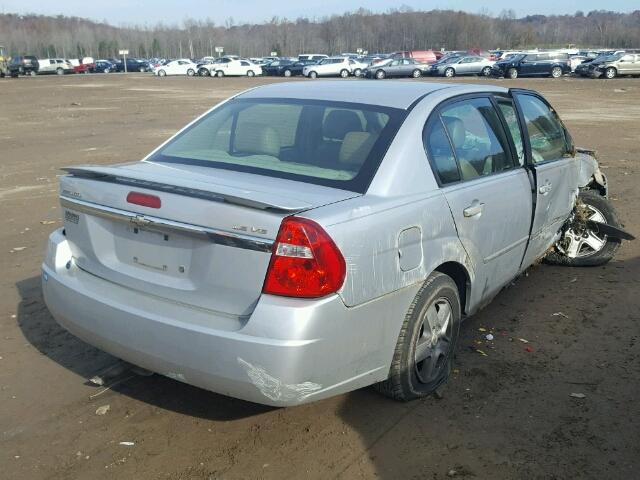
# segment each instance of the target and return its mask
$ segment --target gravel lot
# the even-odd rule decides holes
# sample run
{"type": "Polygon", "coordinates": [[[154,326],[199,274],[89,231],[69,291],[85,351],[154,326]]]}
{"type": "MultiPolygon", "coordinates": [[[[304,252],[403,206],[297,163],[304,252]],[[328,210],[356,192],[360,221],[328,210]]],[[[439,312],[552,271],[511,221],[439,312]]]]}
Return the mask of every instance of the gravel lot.
{"type": "MultiPolygon", "coordinates": [[[[102,164],[137,160],[199,113],[237,91],[277,79],[156,78],[149,76],[112,74],[0,80],[0,220],[0,400],[0,477],[34,479],[103,478],[236,479],[259,478],[342,478],[429,479],[450,478],[509,479],[640,478],[640,241],[625,244],[614,261],[603,268],[575,269],[537,265],[500,294],[489,307],[464,323],[454,376],[439,399],[431,398],[408,404],[394,403],[367,389],[297,408],[273,409],[217,395],[162,377],[120,372],[112,389],[104,392],[86,380],[118,361],[72,337],[56,324],[43,304],[40,287],[40,265],[47,235],[61,223],[56,191],[61,166],[89,163],[102,164]],[[105,415],[96,415],[96,408],[110,405],[105,415]],[[489,343],[484,337],[491,331],[496,338],[489,343]]],[[[578,145],[598,149],[620,217],[629,231],[640,235],[639,167],[640,79],[592,80],[567,79],[491,80],[473,79],[448,81],[486,82],[536,89],[545,94],[566,121],[578,145]]]]}

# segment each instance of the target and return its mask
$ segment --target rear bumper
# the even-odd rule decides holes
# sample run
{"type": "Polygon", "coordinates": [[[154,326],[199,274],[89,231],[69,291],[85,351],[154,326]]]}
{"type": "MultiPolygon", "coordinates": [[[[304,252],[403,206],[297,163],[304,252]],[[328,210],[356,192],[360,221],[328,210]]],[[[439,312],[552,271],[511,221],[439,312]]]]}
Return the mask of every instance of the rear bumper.
{"type": "Polygon", "coordinates": [[[415,291],[410,287],[357,308],[347,308],[337,295],[317,300],[303,300],[263,295],[249,318],[239,324],[237,320],[225,319],[223,314],[197,309],[126,289],[83,271],[74,265],[67,238],[58,230],[50,236],[42,277],[45,302],[59,324],[86,342],[127,361],[171,378],[222,394],[272,406],[288,406],[309,402],[366,386],[386,378],[401,322],[415,291]]]}

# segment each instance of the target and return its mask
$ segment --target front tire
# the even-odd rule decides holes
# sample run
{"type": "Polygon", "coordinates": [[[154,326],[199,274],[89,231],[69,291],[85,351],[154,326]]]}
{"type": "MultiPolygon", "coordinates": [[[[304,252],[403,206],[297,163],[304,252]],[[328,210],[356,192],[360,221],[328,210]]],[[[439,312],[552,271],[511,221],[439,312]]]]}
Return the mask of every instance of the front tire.
{"type": "Polygon", "coordinates": [[[29,73],[30,76],[35,77],[37,74],[38,73],[34,70],[31,70],[29,73]]]}
{"type": "Polygon", "coordinates": [[[585,220],[589,220],[607,224],[617,227],[621,227],[614,208],[610,201],[595,191],[589,190],[580,193],[579,200],[574,212],[573,218],[560,239],[544,260],[548,263],[576,267],[604,265],[612,259],[620,246],[620,240],[600,233],[596,229],[591,229],[585,224],[585,220]]]}
{"type": "Polygon", "coordinates": [[[190,77],[195,75],[195,70],[191,69],[188,69],[186,73],[187,73],[187,76],[191,76],[190,77]]]}
{"type": "Polygon", "coordinates": [[[201,67],[198,71],[198,75],[202,77],[210,76],[211,75],[208,69],[204,67],[201,67]]]}
{"type": "Polygon", "coordinates": [[[450,78],[451,78],[455,76],[455,70],[452,68],[447,68],[444,73],[444,76],[450,78]]]}
{"type": "Polygon", "coordinates": [[[308,76],[308,77],[312,79],[316,79],[318,75],[317,72],[313,71],[311,71],[308,76]]]}
{"type": "Polygon", "coordinates": [[[513,68],[510,68],[507,73],[508,78],[513,79],[517,79],[519,75],[517,69],[513,68]]]}
{"type": "Polygon", "coordinates": [[[610,67],[606,69],[604,74],[605,78],[609,79],[613,79],[617,76],[617,72],[615,68],[611,67],[610,67]]]}
{"type": "Polygon", "coordinates": [[[484,67],[481,72],[481,75],[487,77],[491,76],[491,67],[484,67]]]}
{"type": "Polygon", "coordinates": [[[417,294],[407,313],[399,335],[390,370],[389,377],[386,381],[377,384],[376,388],[382,393],[396,400],[407,401],[428,396],[447,381],[451,372],[454,354],[458,338],[461,318],[461,305],[457,286],[449,276],[439,272],[435,272],[430,275],[417,294]]]}
{"type": "Polygon", "coordinates": [[[166,71],[164,70],[159,70],[158,72],[158,76],[163,77],[167,76],[166,75],[166,71]]]}
{"type": "Polygon", "coordinates": [[[219,70],[217,71],[216,72],[216,77],[221,78],[225,76],[224,72],[219,70]]]}
{"type": "Polygon", "coordinates": [[[362,69],[358,68],[356,68],[353,73],[355,77],[361,77],[362,75],[362,69]]]}
{"type": "Polygon", "coordinates": [[[411,73],[412,78],[419,78],[423,75],[422,74],[421,70],[417,69],[416,69],[411,73]]]}
{"type": "Polygon", "coordinates": [[[56,68],[56,74],[59,75],[64,75],[64,70],[62,68],[58,68],[57,70],[56,68]]]}
{"type": "Polygon", "coordinates": [[[342,69],[339,74],[341,78],[347,78],[349,75],[349,71],[345,69],[342,69]]]}
{"type": "Polygon", "coordinates": [[[375,75],[376,79],[384,79],[386,76],[386,74],[384,70],[378,70],[375,75]]]}
{"type": "Polygon", "coordinates": [[[286,77],[291,77],[292,75],[292,74],[291,70],[287,69],[283,72],[283,76],[286,77]]]}

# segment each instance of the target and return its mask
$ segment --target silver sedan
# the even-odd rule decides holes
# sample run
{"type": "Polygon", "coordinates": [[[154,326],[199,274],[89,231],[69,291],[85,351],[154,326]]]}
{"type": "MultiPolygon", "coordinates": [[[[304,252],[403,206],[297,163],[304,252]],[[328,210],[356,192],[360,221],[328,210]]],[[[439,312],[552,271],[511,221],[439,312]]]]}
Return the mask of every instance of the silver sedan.
{"type": "Polygon", "coordinates": [[[462,57],[454,57],[447,61],[446,61],[432,65],[430,73],[433,75],[438,76],[453,77],[457,75],[474,75],[491,76],[491,67],[495,62],[484,57],[478,56],[464,56],[462,57]]]}
{"type": "Polygon", "coordinates": [[[385,394],[400,401],[424,397],[448,380],[462,318],[472,315],[531,264],[541,259],[574,266],[603,264],[611,259],[625,235],[607,198],[607,183],[591,153],[577,149],[552,107],[536,92],[495,87],[397,82],[348,84],[329,81],[320,83],[280,83],[249,90],[214,107],[139,162],[109,166],[72,167],[59,182],[65,226],[51,234],[42,270],[44,298],[55,319],[76,336],[118,357],[179,381],[258,403],[286,406],[317,400],[373,384],[385,394]]]}

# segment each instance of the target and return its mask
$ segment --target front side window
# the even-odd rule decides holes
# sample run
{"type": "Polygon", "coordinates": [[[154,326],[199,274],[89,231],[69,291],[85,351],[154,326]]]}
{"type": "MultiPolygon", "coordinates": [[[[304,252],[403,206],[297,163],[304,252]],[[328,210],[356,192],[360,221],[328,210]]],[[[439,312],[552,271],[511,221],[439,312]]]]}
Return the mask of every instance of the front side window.
{"type": "Polygon", "coordinates": [[[526,94],[518,94],[516,97],[525,120],[527,133],[531,147],[532,159],[533,163],[538,163],[555,160],[561,158],[570,152],[570,141],[565,135],[565,131],[555,112],[545,103],[535,96],[526,94]]]}
{"type": "Polygon", "coordinates": [[[150,161],[192,164],[290,179],[364,193],[377,169],[381,160],[406,113],[397,109],[349,103],[283,99],[236,99],[214,110],[176,137],[151,157],[150,161]]]}

